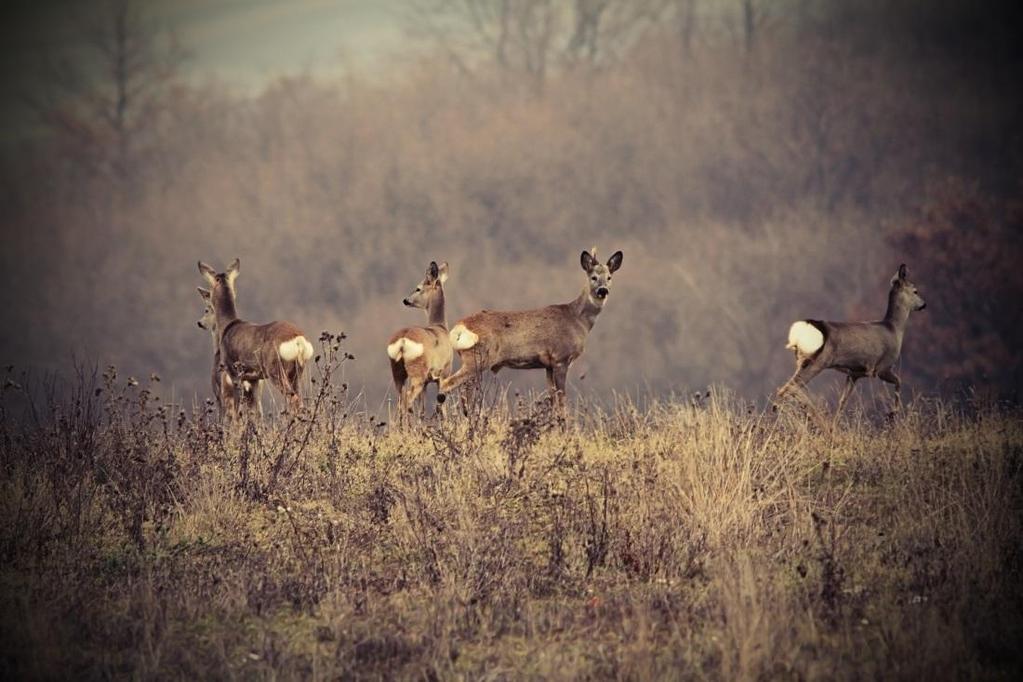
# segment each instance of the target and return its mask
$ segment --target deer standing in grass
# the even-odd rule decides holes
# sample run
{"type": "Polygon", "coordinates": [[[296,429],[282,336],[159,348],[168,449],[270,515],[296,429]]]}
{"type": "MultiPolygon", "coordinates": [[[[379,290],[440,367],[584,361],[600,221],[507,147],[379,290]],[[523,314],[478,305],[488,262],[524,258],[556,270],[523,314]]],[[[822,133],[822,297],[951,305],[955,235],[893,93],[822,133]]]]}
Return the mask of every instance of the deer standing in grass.
{"type": "Polygon", "coordinates": [[[496,374],[501,368],[524,369],[545,369],[549,388],[556,406],[563,411],[567,375],[570,364],[582,354],[587,336],[603,308],[609,293],[613,273],[621,267],[623,256],[621,251],[615,252],[605,264],[598,263],[595,248],[581,254],[580,263],[588,278],[587,284],[577,298],[570,302],[526,311],[496,311],[484,310],[458,321],[450,332],[451,343],[462,363],[456,373],[441,382],[440,391],[446,393],[467,381],[476,379],[485,368],[496,374]]]}
{"type": "Polygon", "coordinates": [[[215,399],[222,418],[231,418],[238,415],[240,407],[248,410],[255,409],[261,413],[260,396],[263,382],[250,383],[244,381],[241,387],[240,404],[233,383],[221,360],[215,313],[212,302],[212,293],[208,290],[198,287],[198,291],[204,302],[204,314],[197,323],[200,328],[211,332],[214,350],[213,364],[211,374],[211,383],[215,399]]]}
{"type": "MultiPolygon", "coordinates": [[[[425,278],[402,302],[409,307],[425,309],[428,326],[403,328],[394,333],[388,341],[387,350],[398,400],[399,422],[404,419],[429,383],[439,383],[451,373],[453,354],[446,321],[443,284],[447,280],[449,270],[446,262],[439,266],[434,262],[430,262],[425,278]]],[[[442,415],[443,394],[438,394],[437,412],[442,415]]],[[[425,395],[422,402],[425,413],[425,395]]]]}
{"type": "Polygon", "coordinates": [[[236,309],[236,295],[234,283],[240,271],[240,262],[236,258],[224,273],[218,273],[203,261],[198,263],[199,271],[211,286],[210,295],[214,313],[221,364],[224,368],[232,385],[244,387],[244,382],[254,385],[266,379],[281,392],[292,409],[300,408],[302,403],[300,382],[306,363],[313,357],[314,349],[300,329],[290,322],[278,321],[260,325],[239,319],[236,309]]]}
{"type": "Polygon", "coordinates": [[[922,310],[927,307],[915,284],[909,280],[906,264],[902,264],[891,281],[887,310],[883,319],[875,322],[836,322],[813,320],[801,320],[792,324],[786,348],[793,350],[796,358],[796,372],[776,393],[779,400],[791,394],[807,405],[813,406],[804,390],[806,383],[826,369],[835,369],[848,375],[837,407],[836,416],[840,413],[859,379],[873,376],[893,385],[894,393],[892,415],[901,408],[900,380],[892,368],[899,358],[910,312],[922,310]]]}

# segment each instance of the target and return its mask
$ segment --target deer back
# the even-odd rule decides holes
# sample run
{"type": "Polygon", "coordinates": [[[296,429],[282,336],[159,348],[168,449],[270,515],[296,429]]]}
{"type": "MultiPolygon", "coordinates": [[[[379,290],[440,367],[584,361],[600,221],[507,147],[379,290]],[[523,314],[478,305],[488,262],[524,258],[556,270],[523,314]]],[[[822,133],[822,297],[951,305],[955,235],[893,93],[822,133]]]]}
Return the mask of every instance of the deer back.
{"type": "Polygon", "coordinates": [[[521,311],[482,311],[469,316],[458,322],[453,330],[461,326],[479,338],[468,351],[478,353],[487,365],[495,367],[505,366],[525,368],[547,367],[560,363],[571,362],[583,352],[588,329],[584,322],[572,313],[568,305],[553,305],[538,309],[521,311]]]}
{"type": "Polygon", "coordinates": [[[280,358],[280,345],[303,335],[300,329],[290,322],[281,321],[259,324],[239,320],[232,323],[224,330],[220,344],[223,364],[233,376],[253,381],[274,376],[278,368],[289,363],[280,358]]]}
{"type": "Polygon", "coordinates": [[[899,341],[892,329],[882,322],[825,322],[827,330],[827,342],[823,350],[826,354],[827,365],[871,372],[889,367],[897,360],[900,350],[899,341]]]}

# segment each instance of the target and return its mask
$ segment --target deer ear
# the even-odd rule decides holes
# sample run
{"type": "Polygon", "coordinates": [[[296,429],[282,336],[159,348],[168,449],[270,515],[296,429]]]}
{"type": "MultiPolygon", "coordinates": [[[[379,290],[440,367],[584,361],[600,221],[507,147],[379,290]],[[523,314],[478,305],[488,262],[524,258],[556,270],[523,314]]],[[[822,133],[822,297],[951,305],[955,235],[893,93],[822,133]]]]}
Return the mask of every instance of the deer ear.
{"type": "Polygon", "coordinates": [[[211,292],[201,287],[196,287],[199,294],[204,301],[210,301],[211,297],[211,292]]]}
{"type": "Polygon", "coordinates": [[[582,251],[580,259],[580,263],[583,270],[588,273],[593,269],[594,265],[596,265],[596,261],[592,254],[588,251],[582,251]]]}
{"type": "Polygon", "coordinates": [[[428,268],[427,273],[427,278],[430,280],[436,280],[439,275],[439,269],[437,264],[435,261],[431,261],[428,268]]]}
{"type": "Polygon", "coordinates": [[[237,258],[235,258],[228,267],[226,274],[228,282],[232,284],[240,272],[240,260],[237,258]]]}
{"type": "Polygon", "coordinates": [[[908,275],[908,270],[906,264],[900,264],[898,271],[898,278],[902,280],[906,279],[908,275]]]}
{"type": "Polygon", "coordinates": [[[199,260],[198,267],[200,273],[212,287],[215,283],[216,271],[210,266],[199,260]]]}
{"type": "Polygon", "coordinates": [[[905,264],[901,264],[898,269],[896,273],[892,278],[890,283],[893,286],[900,283],[906,279],[908,272],[905,264]]]}
{"type": "Polygon", "coordinates": [[[448,278],[449,272],[449,267],[447,262],[443,262],[439,267],[439,280],[441,284],[444,284],[448,278]]]}
{"type": "Polygon", "coordinates": [[[623,253],[619,250],[614,253],[609,259],[607,263],[607,266],[610,273],[614,273],[616,271],[621,267],[623,258],[623,253]]]}

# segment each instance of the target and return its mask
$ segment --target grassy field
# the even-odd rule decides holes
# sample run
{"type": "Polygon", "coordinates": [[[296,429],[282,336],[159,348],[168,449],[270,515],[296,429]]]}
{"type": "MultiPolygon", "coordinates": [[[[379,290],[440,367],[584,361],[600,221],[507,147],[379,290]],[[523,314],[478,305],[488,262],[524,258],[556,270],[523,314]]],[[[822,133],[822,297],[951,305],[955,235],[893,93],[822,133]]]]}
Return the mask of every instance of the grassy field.
{"type": "Polygon", "coordinates": [[[110,370],[95,386],[87,379],[26,409],[26,390],[7,382],[0,435],[0,676],[12,678],[391,679],[714,679],[1011,678],[1021,674],[1021,503],[1023,499],[1023,429],[1018,411],[975,405],[959,410],[921,399],[890,425],[854,412],[830,429],[820,429],[798,413],[759,412],[722,393],[688,401],[578,408],[567,428],[553,421],[543,403],[480,405],[470,414],[400,432],[350,405],[345,388],[326,376],[303,418],[223,431],[209,406],[187,414],[160,402],[155,383],[129,381],[110,370]]]}

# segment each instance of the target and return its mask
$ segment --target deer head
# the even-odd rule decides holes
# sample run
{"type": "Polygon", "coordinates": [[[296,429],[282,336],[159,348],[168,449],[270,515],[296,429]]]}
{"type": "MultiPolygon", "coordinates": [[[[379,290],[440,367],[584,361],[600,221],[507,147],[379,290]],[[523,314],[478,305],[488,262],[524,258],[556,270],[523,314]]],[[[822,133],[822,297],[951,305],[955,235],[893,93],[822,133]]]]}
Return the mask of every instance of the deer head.
{"type": "Polygon", "coordinates": [[[912,311],[919,311],[925,309],[926,303],[919,293],[917,285],[908,279],[908,270],[906,264],[901,264],[897,272],[893,277],[891,281],[891,295],[893,300],[900,307],[912,311]]]}
{"type": "Polygon", "coordinates": [[[439,266],[435,261],[431,261],[424,278],[402,302],[409,307],[424,309],[429,309],[438,295],[442,294],[442,288],[448,277],[448,264],[445,262],[439,266]]]}
{"type": "Polygon", "coordinates": [[[600,264],[596,257],[596,246],[589,251],[583,251],[580,258],[581,267],[587,274],[589,278],[589,293],[592,300],[601,304],[606,299],[610,292],[610,287],[613,273],[621,267],[623,256],[622,251],[616,251],[609,259],[606,264],[600,264]]]}

